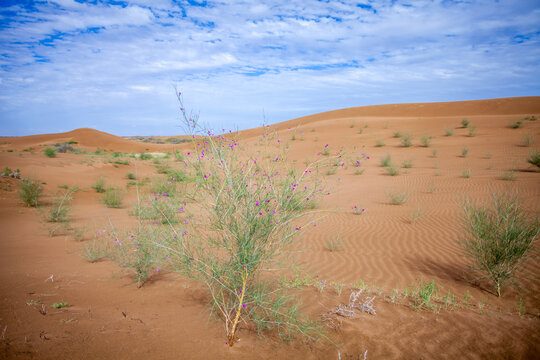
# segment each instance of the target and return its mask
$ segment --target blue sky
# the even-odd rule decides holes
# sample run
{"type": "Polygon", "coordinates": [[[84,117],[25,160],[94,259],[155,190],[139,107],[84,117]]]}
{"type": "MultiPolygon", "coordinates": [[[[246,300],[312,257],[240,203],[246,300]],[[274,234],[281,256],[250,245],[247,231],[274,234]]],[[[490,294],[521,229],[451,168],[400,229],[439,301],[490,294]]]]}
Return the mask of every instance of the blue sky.
{"type": "Polygon", "coordinates": [[[70,0],[31,1],[0,0],[0,135],[22,135],[67,131],[80,127],[89,127],[119,135],[180,135],[178,106],[173,87],[180,89],[189,108],[200,113],[201,120],[216,129],[242,129],[260,126],[263,122],[274,123],[310,114],[347,107],[389,103],[468,100],[501,97],[540,95],[540,4],[537,0],[463,1],[437,0],[310,1],[288,0],[249,1],[241,0],[172,0],[94,1],[70,0]]]}

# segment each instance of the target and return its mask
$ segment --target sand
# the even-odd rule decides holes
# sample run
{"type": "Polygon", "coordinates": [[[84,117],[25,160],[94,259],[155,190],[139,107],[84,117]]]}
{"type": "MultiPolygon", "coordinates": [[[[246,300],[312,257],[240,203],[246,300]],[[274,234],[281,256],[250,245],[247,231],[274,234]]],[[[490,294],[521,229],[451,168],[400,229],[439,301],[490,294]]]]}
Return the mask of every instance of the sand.
{"type": "MultiPolygon", "coordinates": [[[[83,247],[112,222],[117,228],[132,226],[136,221],[129,213],[136,200],[135,187],[126,188],[128,171],[136,173],[140,179],[157,175],[151,160],[128,159],[130,165],[114,164],[114,158],[87,154],[61,154],[47,159],[42,150],[58,142],[77,141],[76,147],[110,152],[164,152],[188,148],[189,144],[173,145],[141,143],[91,129],[78,129],[67,133],[0,138],[0,167],[20,168],[22,176],[33,176],[45,182],[43,208],[47,209],[62,184],[81,188],[74,195],[69,226],[85,229],[83,241],[75,241],[73,231],[60,230],[50,237],[51,224],[44,221],[41,210],[25,207],[18,197],[19,179],[1,178],[0,227],[0,359],[276,359],[362,359],[367,349],[367,359],[438,358],[494,358],[531,359],[540,357],[540,263],[536,257],[529,260],[517,275],[519,287],[507,286],[499,299],[485,280],[474,280],[467,268],[467,261],[456,242],[462,233],[461,221],[463,199],[488,200],[491,191],[517,190],[529,214],[539,216],[540,174],[525,160],[540,143],[540,121],[523,120],[521,128],[509,128],[509,123],[531,115],[540,116],[540,96],[462,102],[382,105],[342,109],[295,119],[269,127],[289,149],[289,163],[301,169],[306,161],[315,161],[327,143],[332,155],[341,150],[352,157],[363,153],[371,158],[362,162],[363,174],[355,175],[357,168],[348,163],[332,175],[324,176],[331,194],[321,197],[318,210],[336,210],[301,233],[295,244],[296,262],[302,272],[327,285],[321,292],[311,285],[292,292],[302,301],[302,310],[316,320],[338,304],[347,302],[353,284],[364,283],[375,300],[376,315],[362,314],[352,320],[343,318],[338,330],[327,329],[334,344],[326,342],[282,344],[270,335],[261,338],[243,327],[238,332],[239,341],[231,348],[225,345],[223,324],[210,316],[208,295],[202,285],[172,273],[157,273],[141,288],[136,288],[131,275],[110,260],[90,263],[80,256],[83,247]],[[392,297],[420,280],[436,282],[443,294],[449,291],[459,300],[459,307],[415,311],[406,301],[392,297]],[[127,192],[121,209],[106,208],[91,186],[100,176],[127,192]],[[413,165],[397,176],[389,176],[379,162],[388,152],[396,163],[411,161],[413,165]],[[409,192],[408,202],[393,206],[386,193],[398,190],[409,192]],[[398,131],[412,134],[412,147],[402,147],[393,134],[398,131]],[[475,126],[475,137],[460,123],[465,117],[475,126]],[[328,241],[339,237],[340,249],[329,252],[328,241]],[[422,135],[432,136],[430,147],[421,146],[422,135]],[[65,301],[71,305],[64,309],[54,309],[51,304],[65,301]],[[364,215],[353,215],[352,206],[366,209],[364,215]],[[534,143],[528,147],[521,144],[527,134],[534,143]],[[501,179],[512,170],[513,182],[501,179]],[[464,147],[470,149],[466,157],[460,156],[464,147]],[[452,128],[453,136],[445,136],[445,130],[452,128]],[[469,168],[471,178],[461,176],[469,168]],[[338,295],[336,283],[344,287],[338,295]],[[46,315],[39,313],[44,304],[46,315]],[[375,147],[378,140],[386,145],[375,147]]],[[[258,128],[240,132],[241,145],[255,154],[260,149],[259,142],[265,129],[258,128]]]]}

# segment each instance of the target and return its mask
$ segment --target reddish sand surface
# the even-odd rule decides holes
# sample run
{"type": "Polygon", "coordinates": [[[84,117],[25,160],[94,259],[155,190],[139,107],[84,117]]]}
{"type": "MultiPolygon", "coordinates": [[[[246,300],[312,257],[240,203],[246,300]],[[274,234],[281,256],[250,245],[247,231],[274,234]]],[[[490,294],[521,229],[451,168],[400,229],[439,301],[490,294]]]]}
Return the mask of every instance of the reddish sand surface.
{"type": "MultiPolygon", "coordinates": [[[[208,294],[200,284],[170,272],[155,273],[141,289],[134,284],[132,275],[111,261],[87,262],[81,255],[83,247],[109,226],[128,227],[137,221],[130,214],[136,199],[135,186],[126,187],[128,172],[136,172],[139,178],[158,176],[151,160],[128,159],[129,165],[115,164],[112,156],[65,153],[49,159],[42,151],[53,144],[76,140],[76,148],[112,152],[163,152],[188,149],[189,144],[169,145],[142,143],[90,129],[79,129],[67,133],[0,138],[0,167],[19,168],[23,177],[33,177],[45,182],[42,206],[37,209],[24,206],[18,194],[19,180],[0,177],[0,218],[2,233],[0,240],[0,359],[364,359],[388,359],[450,358],[455,359],[540,359],[540,261],[533,256],[520,270],[516,277],[518,287],[507,285],[498,299],[487,281],[474,279],[456,241],[462,234],[463,197],[485,201],[493,191],[517,191],[530,216],[538,216],[540,200],[540,173],[525,160],[540,144],[540,121],[524,120],[526,116],[540,117],[540,96],[460,102],[382,105],[337,110],[283,122],[269,127],[289,149],[289,163],[299,168],[305,163],[317,160],[326,143],[332,155],[340,151],[354,157],[363,153],[371,158],[362,162],[363,174],[354,174],[358,169],[349,163],[324,178],[331,192],[318,203],[318,210],[335,210],[297,236],[295,262],[304,274],[327,285],[321,292],[312,284],[293,291],[305,313],[316,320],[341,303],[347,303],[353,284],[364,284],[375,299],[376,316],[364,313],[352,319],[342,318],[338,329],[328,328],[329,341],[280,343],[271,333],[261,337],[246,328],[239,329],[237,343],[231,348],[225,345],[223,323],[211,318],[208,294]],[[397,295],[420,280],[436,282],[442,296],[449,291],[457,298],[457,306],[415,311],[409,304],[410,300],[397,295]],[[62,184],[79,187],[71,202],[70,229],[57,229],[43,217],[62,184]],[[92,186],[100,176],[128,192],[120,209],[106,208],[92,186]],[[397,176],[389,176],[379,162],[388,152],[396,164],[411,160],[412,166],[397,176]],[[399,190],[409,192],[408,202],[393,206],[386,193],[399,190]],[[402,147],[394,132],[412,133],[412,147],[402,147]],[[475,127],[475,136],[469,136],[469,129],[460,125],[464,117],[475,127]],[[328,250],[328,241],[339,237],[340,247],[335,251],[328,250]],[[433,136],[430,147],[420,146],[423,134],[433,136]],[[364,215],[353,215],[352,206],[366,209],[364,215]],[[73,229],[83,230],[84,237],[76,241],[73,229]],[[54,309],[53,303],[68,302],[68,308],[54,309]],[[510,121],[523,120],[520,128],[510,128],[510,121]],[[511,181],[501,179],[506,173],[515,176],[511,181]],[[460,156],[464,147],[470,149],[466,157],[460,156]],[[526,135],[533,145],[523,146],[526,135]],[[446,129],[453,129],[453,136],[445,136],[446,129]],[[468,168],[471,178],[461,176],[468,168]],[[385,146],[375,147],[377,141],[385,142],[385,146]]],[[[265,129],[257,128],[239,133],[241,145],[254,153],[260,150],[259,140],[265,129]]]]}

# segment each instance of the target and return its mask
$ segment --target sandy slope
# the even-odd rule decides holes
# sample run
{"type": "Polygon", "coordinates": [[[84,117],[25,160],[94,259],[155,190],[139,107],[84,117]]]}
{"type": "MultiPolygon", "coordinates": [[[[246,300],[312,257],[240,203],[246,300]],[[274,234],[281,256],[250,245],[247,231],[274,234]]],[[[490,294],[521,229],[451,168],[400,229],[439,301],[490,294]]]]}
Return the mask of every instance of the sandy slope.
{"type": "MultiPolygon", "coordinates": [[[[32,174],[45,182],[45,202],[50,201],[62,183],[82,188],[73,198],[72,226],[87,228],[84,242],[76,242],[71,233],[48,237],[49,224],[43,221],[38,210],[26,208],[18,201],[16,180],[2,178],[0,218],[3,233],[0,242],[0,358],[72,359],[275,358],[338,359],[359,359],[368,350],[368,359],[391,358],[538,358],[540,351],[540,261],[532,258],[518,275],[520,289],[507,287],[501,300],[492,295],[486,282],[472,281],[455,240],[461,235],[460,219],[463,197],[487,199],[491,190],[517,189],[529,213],[539,215],[540,177],[524,160],[540,143],[540,121],[525,121],[520,129],[510,129],[507,124],[529,115],[540,117],[540,97],[528,97],[447,103],[381,105],[331,111],[285,122],[268,128],[279,135],[280,143],[271,146],[290,146],[289,163],[301,169],[305,160],[314,161],[327,143],[332,154],[342,151],[351,157],[365,153],[371,159],[363,161],[364,174],[355,176],[356,168],[348,163],[331,176],[324,176],[331,193],[320,199],[319,209],[339,210],[312,225],[306,226],[297,245],[297,261],[304,273],[327,284],[321,293],[311,286],[295,291],[306,311],[315,318],[348,298],[350,285],[362,281],[374,291],[377,315],[362,314],[358,319],[344,319],[340,329],[329,333],[338,347],[326,343],[281,345],[263,340],[246,330],[239,331],[240,341],[231,349],[224,345],[222,324],[209,319],[206,294],[201,286],[172,274],[157,274],[141,290],[136,288],[129,277],[114,264],[106,261],[90,264],[79,256],[82,247],[107,226],[108,219],[118,227],[126,227],[135,222],[128,212],[136,200],[135,190],[130,187],[122,209],[107,209],[90,187],[100,175],[110,183],[125,187],[127,172],[136,172],[139,178],[156,174],[151,162],[130,160],[130,165],[116,165],[88,155],[62,154],[48,159],[41,152],[31,153],[20,150],[72,140],[89,149],[102,148],[120,152],[167,151],[164,145],[138,143],[88,128],[65,133],[1,139],[0,167],[20,168],[23,175],[32,174]],[[462,305],[452,310],[414,312],[406,303],[392,304],[392,289],[402,290],[419,279],[434,280],[444,291],[454,293],[462,305]],[[409,159],[414,165],[397,176],[388,176],[378,160],[388,153],[397,164],[409,159]],[[397,190],[408,191],[410,198],[404,205],[391,205],[386,193],[397,190]],[[413,134],[413,146],[404,149],[392,134],[397,131],[413,134]],[[476,128],[476,136],[470,137],[460,123],[465,116],[476,128]],[[339,235],[341,248],[332,252],[327,249],[327,242],[339,235]],[[68,301],[72,306],[62,312],[51,307],[52,302],[68,301]],[[420,147],[420,137],[425,134],[433,137],[430,147],[420,147]],[[513,168],[515,181],[500,180],[502,173],[513,168]],[[526,134],[535,142],[531,147],[520,146],[526,134]],[[367,209],[363,216],[352,215],[353,206],[367,209]],[[331,282],[341,283],[345,288],[339,296],[331,282]],[[518,316],[521,297],[526,314],[518,316]],[[471,169],[470,179],[462,178],[463,170],[471,169]],[[41,316],[39,298],[48,312],[41,316]],[[463,147],[470,149],[467,157],[460,157],[463,147]],[[454,128],[453,136],[443,136],[448,128],[454,128]],[[376,141],[384,141],[385,147],[375,147],[376,141]],[[413,214],[420,214],[416,221],[412,221],[413,214]]],[[[241,144],[258,155],[263,128],[243,131],[241,144]]]]}

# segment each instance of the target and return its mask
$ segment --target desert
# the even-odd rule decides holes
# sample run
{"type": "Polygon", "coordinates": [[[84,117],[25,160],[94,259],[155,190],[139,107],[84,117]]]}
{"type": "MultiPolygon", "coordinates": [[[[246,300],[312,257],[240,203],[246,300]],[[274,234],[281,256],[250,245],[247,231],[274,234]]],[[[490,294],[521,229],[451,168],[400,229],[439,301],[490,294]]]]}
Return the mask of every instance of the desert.
{"type": "Polygon", "coordinates": [[[7,359],[160,359],[183,358],[308,359],[495,358],[534,359],[540,352],[540,284],[537,240],[532,243],[528,258],[502,286],[500,297],[489,278],[469,269],[471,261],[458,241],[467,233],[464,221],[467,201],[490,205],[493,194],[518,197],[526,218],[538,218],[540,200],[538,167],[529,162],[540,140],[540,96],[469,101],[379,105],[334,110],[248,130],[185,136],[125,138],[85,127],[64,133],[0,138],[0,166],[9,168],[1,178],[0,303],[0,354],[7,359]],[[299,331],[284,336],[275,328],[257,331],[247,309],[243,309],[232,347],[221,315],[212,305],[212,296],[204,282],[184,275],[174,266],[182,261],[161,258],[138,268],[116,249],[127,246],[128,234],[141,227],[160,237],[172,229],[183,229],[188,220],[200,227],[203,240],[215,218],[200,216],[200,208],[184,218],[182,212],[198,205],[184,195],[205,183],[207,172],[196,173],[189,166],[189,156],[213,157],[209,141],[239,154],[238,164],[273,163],[267,153],[278,153],[279,165],[301,178],[305,168],[317,173],[317,188],[310,203],[294,211],[293,240],[276,251],[276,258],[284,257],[277,268],[267,269],[261,278],[280,285],[301,313],[319,326],[311,336],[299,331]],[[43,190],[35,206],[29,206],[20,195],[24,179],[36,179],[43,190]],[[140,204],[164,199],[181,207],[150,214],[141,210],[140,204]],[[351,307],[351,294],[357,294],[363,306],[351,307]],[[109,199],[107,188],[113,188],[124,197],[109,199]],[[170,221],[180,215],[180,222],[170,221]]]}

